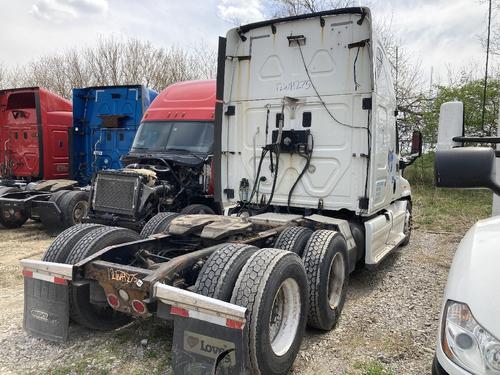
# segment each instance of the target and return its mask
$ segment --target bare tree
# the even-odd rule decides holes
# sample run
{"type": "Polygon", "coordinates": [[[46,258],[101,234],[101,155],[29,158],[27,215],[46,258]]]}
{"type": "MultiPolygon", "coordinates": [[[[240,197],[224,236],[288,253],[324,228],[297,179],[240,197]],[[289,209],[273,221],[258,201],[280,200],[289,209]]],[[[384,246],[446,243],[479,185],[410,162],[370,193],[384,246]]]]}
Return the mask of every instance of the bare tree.
{"type": "Polygon", "coordinates": [[[307,13],[316,12],[327,9],[333,9],[346,7],[353,6],[356,2],[353,0],[273,0],[273,2],[278,9],[277,10],[275,16],[279,16],[298,15],[307,13]]]}
{"type": "Polygon", "coordinates": [[[126,39],[111,38],[100,38],[95,46],[78,49],[72,49],[58,55],[43,56],[25,65],[8,70],[0,65],[0,87],[42,86],[66,98],[71,98],[72,88],[77,87],[134,84],[144,84],[159,91],[176,82],[186,80],[215,78],[216,68],[216,51],[204,44],[188,49],[172,46],[167,48],[154,46],[149,42],[132,38],[126,39]]]}

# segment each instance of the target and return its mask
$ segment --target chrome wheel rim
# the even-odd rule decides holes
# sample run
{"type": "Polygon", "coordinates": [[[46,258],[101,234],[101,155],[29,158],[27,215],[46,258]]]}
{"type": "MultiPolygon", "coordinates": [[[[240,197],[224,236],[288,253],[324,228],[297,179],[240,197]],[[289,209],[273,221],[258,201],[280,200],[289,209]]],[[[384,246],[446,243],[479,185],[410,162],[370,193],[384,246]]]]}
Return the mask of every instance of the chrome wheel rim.
{"type": "Polygon", "coordinates": [[[298,330],[301,311],[301,299],[299,287],[296,281],[292,278],[288,278],[281,284],[276,293],[274,299],[270,314],[269,327],[269,334],[271,347],[275,355],[281,356],[287,353],[294,341],[298,330]]]}
{"type": "Polygon", "coordinates": [[[342,294],[344,286],[345,276],[345,264],[343,255],[339,252],[334,255],[330,268],[328,279],[328,298],[330,307],[332,310],[338,307],[342,294]]]}

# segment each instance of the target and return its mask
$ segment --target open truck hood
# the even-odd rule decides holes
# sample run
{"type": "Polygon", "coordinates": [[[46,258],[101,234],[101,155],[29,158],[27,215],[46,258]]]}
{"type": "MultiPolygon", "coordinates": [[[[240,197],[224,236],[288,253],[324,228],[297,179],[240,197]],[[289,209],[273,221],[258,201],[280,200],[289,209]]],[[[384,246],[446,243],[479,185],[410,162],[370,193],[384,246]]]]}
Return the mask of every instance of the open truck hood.
{"type": "Polygon", "coordinates": [[[500,339],[500,320],[498,316],[500,309],[500,296],[497,291],[500,284],[500,272],[498,272],[500,264],[500,249],[498,245],[500,238],[500,216],[491,218],[480,221],[469,230],[462,240],[455,254],[449,275],[445,296],[445,300],[453,300],[459,302],[466,303],[469,307],[477,322],[497,338],[500,339]]]}

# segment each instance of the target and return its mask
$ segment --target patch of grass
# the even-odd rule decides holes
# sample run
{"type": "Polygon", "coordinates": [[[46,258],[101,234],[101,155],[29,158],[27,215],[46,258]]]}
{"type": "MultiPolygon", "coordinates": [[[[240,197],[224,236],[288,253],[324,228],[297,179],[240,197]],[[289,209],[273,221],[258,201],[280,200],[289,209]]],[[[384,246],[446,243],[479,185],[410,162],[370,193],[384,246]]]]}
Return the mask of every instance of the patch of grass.
{"type": "Polygon", "coordinates": [[[354,374],[365,375],[395,375],[391,370],[385,368],[380,362],[376,361],[372,361],[370,362],[359,362],[353,365],[355,370],[354,374]]]}
{"type": "Polygon", "coordinates": [[[430,231],[463,233],[473,225],[476,221],[491,216],[492,192],[486,189],[476,190],[450,189],[436,188],[434,184],[434,163],[435,155],[432,151],[415,160],[414,164],[407,168],[404,173],[404,177],[410,181],[412,187],[414,218],[414,223],[417,228],[430,231]]]}
{"type": "Polygon", "coordinates": [[[101,363],[106,364],[106,358],[97,358],[89,355],[82,358],[74,360],[73,363],[66,365],[62,365],[53,367],[48,370],[47,374],[51,375],[82,374],[88,374],[90,373],[98,375],[103,375],[108,374],[112,371],[109,369],[99,367],[101,363]]]}
{"type": "Polygon", "coordinates": [[[475,190],[445,189],[419,185],[412,186],[413,200],[414,226],[420,229],[439,232],[439,231],[450,232],[463,233],[471,227],[477,220],[486,218],[491,216],[492,192],[488,190],[475,190]]]}

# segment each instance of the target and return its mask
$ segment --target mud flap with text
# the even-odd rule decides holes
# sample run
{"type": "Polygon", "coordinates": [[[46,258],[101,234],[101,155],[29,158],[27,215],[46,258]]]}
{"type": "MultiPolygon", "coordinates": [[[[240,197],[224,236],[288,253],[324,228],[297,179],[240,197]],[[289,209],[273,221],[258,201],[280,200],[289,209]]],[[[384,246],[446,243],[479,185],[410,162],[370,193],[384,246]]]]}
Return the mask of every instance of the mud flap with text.
{"type": "Polygon", "coordinates": [[[33,336],[49,340],[62,342],[67,340],[69,327],[69,288],[68,284],[63,285],[37,279],[24,277],[24,313],[23,326],[26,331],[33,336]]]}
{"type": "Polygon", "coordinates": [[[206,375],[210,374],[233,375],[246,373],[247,333],[246,326],[241,329],[234,329],[205,321],[184,317],[174,316],[174,334],[172,348],[172,365],[175,374],[206,375]]]}

